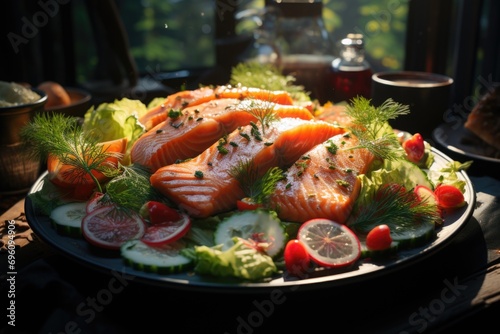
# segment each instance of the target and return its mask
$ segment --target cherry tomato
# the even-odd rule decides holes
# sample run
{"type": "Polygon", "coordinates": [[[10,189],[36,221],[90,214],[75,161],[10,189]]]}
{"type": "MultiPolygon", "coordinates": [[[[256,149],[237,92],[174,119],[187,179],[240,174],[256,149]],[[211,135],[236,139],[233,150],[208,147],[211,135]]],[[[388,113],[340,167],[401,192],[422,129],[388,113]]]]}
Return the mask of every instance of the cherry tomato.
{"type": "Polygon", "coordinates": [[[410,138],[404,141],[402,145],[407,155],[408,160],[412,162],[417,163],[424,157],[425,151],[425,147],[423,138],[418,132],[410,138]]]}
{"type": "Polygon", "coordinates": [[[465,204],[464,194],[456,187],[452,185],[446,184],[439,184],[434,191],[435,196],[436,194],[437,202],[438,206],[445,209],[449,209],[461,207],[465,204]]]}
{"type": "Polygon", "coordinates": [[[237,206],[238,210],[242,211],[247,210],[254,210],[259,208],[263,206],[262,205],[258,203],[255,203],[251,198],[247,197],[237,201],[237,206]]]}
{"type": "Polygon", "coordinates": [[[306,277],[310,262],[310,257],[308,252],[304,244],[300,240],[296,239],[291,239],[286,245],[284,252],[284,259],[286,268],[289,274],[293,276],[302,277],[306,277]]]}
{"type": "Polygon", "coordinates": [[[141,216],[145,219],[149,221],[153,225],[158,224],[178,221],[182,218],[180,213],[176,209],[172,208],[165,204],[161,202],[155,201],[148,201],[141,207],[140,212],[141,216]]]}
{"type": "Polygon", "coordinates": [[[381,250],[388,249],[392,243],[392,239],[389,226],[385,224],[382,224],[375,227],[367,234],[366,239],[366,245],[369,250],[381,250]]]}

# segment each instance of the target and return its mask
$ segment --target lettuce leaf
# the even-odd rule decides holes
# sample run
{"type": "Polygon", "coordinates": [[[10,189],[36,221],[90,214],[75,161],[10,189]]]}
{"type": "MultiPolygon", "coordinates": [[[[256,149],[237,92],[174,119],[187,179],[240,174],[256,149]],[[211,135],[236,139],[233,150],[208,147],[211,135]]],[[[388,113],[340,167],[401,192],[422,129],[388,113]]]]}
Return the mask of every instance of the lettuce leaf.
{"type": "Polygon", "coordinates": [[[356,201],[356,205],[366,205],[371,202],[377,191],[384,184],[396,183],[402,185],[408,190],[414,189],[415,185],[424,185],[434,190],[434,186],[426,173],[413,163],[405,160],[389,161],[391,160],[384,160],[383,164],[378,169],[372,170],[366,174],[359,175],[358,178],[361,182],[361,190],[356,201]]]}
{"type": "Polygon", "coordinates": [[[156,107],[161,105],[161,104],[165,103],[165,101],[167,97],[155,97],[148,103],[147,108],[148,110],[156,107]]]}
{"type": "Polygon", "coordinates": [[[249,280],[257,280],[269,277],[278,271],[271,257],[264,254],[251,247],[240,238],[233,237],[234,246],[222,252],[222,245],[217,245],[212,247],[204,246],[195,246],[195,254],[196,264],[194,269],[197,274],[206,274],[221,277],[232,277],[241,278],[249,280]]]}
{"type": "Polygon", "coordinates": [[[128,141],[127,152],[127,156],[135,141],[145,132],[145,127],[139,122],[139,118],[148,111],[147,107],[139,100],[132,100],[127,98],[123,98],[110,103],[102,103],[96,108],[92,107],[84,114],[83,130],[90,133],[103,142],[126,137],[128,141]]]}
{"type": "Polygon", "coordinates": [[[472,165],[473,161],[467,161],[463,163],[456,161],[451,161],[446,164],[447,165],[438,171],[434,170],[429,171],[429,177],[436,186],[440,184],[449,184],[454,186],[461,190],[463,194],[465,190],[466,182],[458,177],[458,172],[465,171],[472,165]]]}

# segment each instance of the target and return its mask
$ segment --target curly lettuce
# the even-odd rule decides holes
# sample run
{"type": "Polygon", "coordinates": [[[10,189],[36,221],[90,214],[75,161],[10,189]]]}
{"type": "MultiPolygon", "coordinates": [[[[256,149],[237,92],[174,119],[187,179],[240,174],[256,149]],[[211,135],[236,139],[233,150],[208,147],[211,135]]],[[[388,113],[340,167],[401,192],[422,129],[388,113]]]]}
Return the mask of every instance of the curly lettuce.
{"type": "Polygon", "coordinates": [[[277,272],[277,268],[271,257],[251,247],[242,238],[234,237],[233,239],[234,245],[225,251],[222,251],[222,245],[217,245],[212,247],[204,246],[196,246],[194,249],[194,255],[196,264],[194,269],[197,274],[206,274],[221,277],[233,277],[251,280],[257,280],[270,277],[277,272]]]}
{"type": "Polygon", "coordinates": [[[139,118],[148,111],[147,106],[138,100],[132,100],[127,98],[123,98],[110,103],[102,103],[96,108],[92,107],[84,114],[83,131],[90,132],[102,142],[126,137],[128,141],[127,152],[126,156],[135,142],[145,131],[145,126],[139,122],[139,118]]]}

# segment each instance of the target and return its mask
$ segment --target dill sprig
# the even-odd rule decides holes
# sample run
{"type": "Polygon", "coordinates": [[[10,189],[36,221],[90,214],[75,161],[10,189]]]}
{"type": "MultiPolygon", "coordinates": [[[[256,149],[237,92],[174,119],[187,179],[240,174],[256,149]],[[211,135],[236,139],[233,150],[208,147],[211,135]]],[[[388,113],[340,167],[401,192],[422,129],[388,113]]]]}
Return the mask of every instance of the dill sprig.
{"type": "Polygon", "coordinates": [[[396,102],[390,98],[385,101],[378,107],[373,106],[370,100],[363,97],[357,97],[351,100],[351,104],[346,107],[346,113],[353,118],[353,123],[359,126],[365,126],[371,123],[372,127],[368,129],[372,136],[376,136],[379,132],[384,130],[384,124],[390,120],[409,113],[409,107],[396,102]]]}
{"type": "Polygon", "coordinates": [[[84,179],[85,175],[89,175],[95,184],[98,190],[102,192],[102,186],[92,171],[101,172],[110,167],[105,161],[111,157],[121,158],[123,154],[116,152],[108,152],[99,144],[97,139],[89,134],[83,131],[77,119],[56,113],[40,113],[34,116],[33,120],[24,126],[20,131],[21,138],[25,146],[30,148],[30,153],[34,156],[46,159],[50,155],[54,156],[64,165],[70,166],[64,172],[64,177],[71,182],[84,179]]]}
{"type": "Polygon", "coordinates": [[[404,151],[402,150],[398,140],[394,133],[386,133],[379,137],[375,138],[370,137],[368,133],[358,128],[352,128],[351,130],[352,134],[358,138],[359,142],[356,146],[349,147],[349,149],[364,148],[371,152],[372,154],[381,159],[391,160],[395,160],[400,159],[404,157],[404,151]]]}
{"type": "Polygon", "coordinates": [[[374,196],[372,200],[362,205],[356,205],[348,223],[349,227],[358,232],[365,234],[382,222],[388,225],[393,233],[403,230],[407,231],[413,228],[418,228],[419,224],[434,224],[440,222],[440,216],[436,206],[426,201],[417,201],[412,189],[404,192],[399,192],[391,191],[388,187],[381,190],[379,194],[374,196]]]}
{"type": "Polygon", "coordinates": [[[254,163],[252,159],[245,162],[241,162],[230,170],[230,175],[234,177],[239,183],[241,188],[247,197],[251,198],[254,203],[259,204],[267,204],[272,193],[274,192],[277,182],[284,178],[283,171],[278,167],[273,167],[266,171],[261,177],[259,169],[254,163]]]}
{"type": "Polygon", "coordinates": [[[236,108],[239,108],[249,113],[255,117],[261,125],[261,131],[264,136],[265,132],[265,128],[269,126],[270,123],[280,119],[276,112],[274,108],[276,104],[272,102],[268,101],[257,100],[251,99],[246,99],[241,101],[236,108]]]}
{"type": "Polygon", "coordinates": [[[391,119],[394,119],[402,115],[408,114],[409,110],[408,106],[395,102],[391,99],[387,100],[378,107],[371,105],[371,101],[362,97],[355,97],[346,108],[347,115],[351,117],[353,121],[353,125],[349,126],[349,130],[358,138],[359,144],[354,147],[350,147],[350,149],[361,148],[366,148],[378,158],[390,160],[396,160],[402,158],[404,153],[400,144],[394,132],[387,122],[391,119]]]}
{"type": "Polygon", "coordinates": [[[104,173],[108,176],[113,177],[106,185],[106,196],[109,196],[110,201],[118,205],[118,206],[136,211],[140,210],[141,206],[149,200],[164,200],[155,188],[151,187],[150,178],[151,174],[147,168],[136,164],[133,164],[129,166],[120,165],[118,169],[105,170],[104,173]]]}

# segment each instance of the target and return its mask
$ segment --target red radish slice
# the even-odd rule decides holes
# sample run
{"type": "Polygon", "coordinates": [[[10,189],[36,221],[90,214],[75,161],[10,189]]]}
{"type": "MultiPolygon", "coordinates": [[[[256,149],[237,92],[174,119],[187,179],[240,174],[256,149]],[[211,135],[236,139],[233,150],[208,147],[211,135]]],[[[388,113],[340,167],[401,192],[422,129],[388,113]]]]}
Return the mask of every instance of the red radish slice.
{"type": "Polygon", "coordinates": [[[135,212],[118,208],[113,205],[108,205],[94,210],[87,214],[82,221],[82,233],[85,239],[91,244],[98,247],[107,249],[118,250],[123,243],[129,240],[141,238],[144,234],[146,229],[146,225],[142,218],[135,212]]]}

